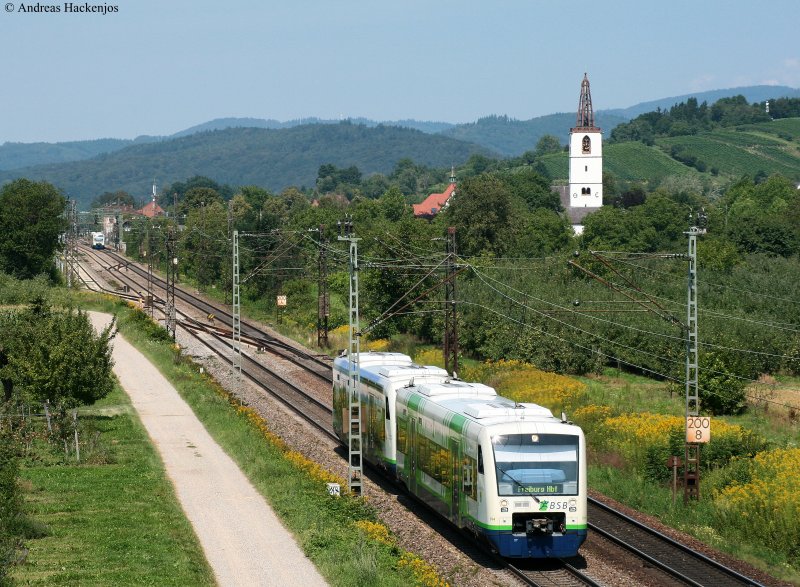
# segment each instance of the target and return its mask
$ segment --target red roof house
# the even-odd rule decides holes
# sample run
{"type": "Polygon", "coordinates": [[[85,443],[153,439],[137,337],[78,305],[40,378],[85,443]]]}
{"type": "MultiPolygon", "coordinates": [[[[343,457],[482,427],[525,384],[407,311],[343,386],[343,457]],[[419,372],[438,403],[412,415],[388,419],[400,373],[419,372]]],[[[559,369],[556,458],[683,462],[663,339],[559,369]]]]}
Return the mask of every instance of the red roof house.
{"type": "Polygon", "coordinates": [[[151,200],[141,209],[136,212],[150,218],[164,215],[164,210],[154,201],[156,200],[151,200]]]}
{"type": "Polygon", "coordinates": [[[431,218],[448,205],[450,198],[455,194],[456,182],[454,168],[451,171],[450,183],[443,193],[438,193],[430,194],[424,201],[419,204],[413,204],[413,212],[415,217],[426,218],[431,218]]]}

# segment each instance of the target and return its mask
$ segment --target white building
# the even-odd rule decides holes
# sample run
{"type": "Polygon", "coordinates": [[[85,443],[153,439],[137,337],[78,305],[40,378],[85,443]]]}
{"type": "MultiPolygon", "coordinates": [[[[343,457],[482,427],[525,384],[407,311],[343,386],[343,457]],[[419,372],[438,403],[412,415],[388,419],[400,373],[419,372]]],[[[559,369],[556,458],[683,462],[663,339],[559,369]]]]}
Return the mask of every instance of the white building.
{"type": "Polygon", "coordinates": [[[603,191],[602,177],[603,173],[602,164],[602,138],[601,129],[595,126],[589,82],[586,73],[582,82],[576,125],[570,132],[569,155],[569,182],[570,208],[598,208],[602,205],[603,191]]]}

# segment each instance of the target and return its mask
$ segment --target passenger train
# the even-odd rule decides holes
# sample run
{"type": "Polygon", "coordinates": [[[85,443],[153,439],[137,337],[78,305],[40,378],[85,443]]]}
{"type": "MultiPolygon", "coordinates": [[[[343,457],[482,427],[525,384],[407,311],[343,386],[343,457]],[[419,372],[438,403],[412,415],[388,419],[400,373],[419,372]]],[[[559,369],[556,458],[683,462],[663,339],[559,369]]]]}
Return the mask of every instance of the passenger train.
{"type": "Polygon", "coordinates": [[[103,232],[91,232],[91,243],[92,241],[91,248],[101,250],[105,248],[105,236],[103,232]]]}
{"type": "MultiPolygon", "coordinates": [[[[407,490],[457,526],[475,534],[505,558],[573,557],[587,537],[586,442],[581,429],[562,418],[555,418],[549,410],[535,404],[515,402],[497,395],[491,387],[450,378],[443,369],[415,365],[408,356],[396,353],[360,353],[360,401],[362,412],[362,455],[365,461],[382,469],[405,486],[407,490]]],[[[348,357],[338,357],[333,364],[334,428],[341,441],[347,444],[347,398],[348,357]]]]}

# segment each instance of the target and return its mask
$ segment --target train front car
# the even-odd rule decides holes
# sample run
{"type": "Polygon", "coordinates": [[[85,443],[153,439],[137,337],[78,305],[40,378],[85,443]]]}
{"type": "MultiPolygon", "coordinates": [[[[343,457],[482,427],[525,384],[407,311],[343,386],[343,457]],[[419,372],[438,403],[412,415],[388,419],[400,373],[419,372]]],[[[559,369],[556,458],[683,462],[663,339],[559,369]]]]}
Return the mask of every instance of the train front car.
{"type": "MultiPolygon", "coordinates": [[[[404,387],[412,381],[424,382],[445,381],[449,376],[441,367],[415,365],[409,356],[400,353],[378,352],[361,352],[360,357],[360,386],[358,394],[361,410],[362,453],[365,461],[383,470],[393,479],[396,474],[395,398],[397,389],[404,387]]],[[[333,426],[338,437],[346,446],[348,440],[346,435],[349,404],[347,381],[350,363],[347,356],[341,356],[335,359],[333,369],[333,426]]]]}
{"type": "Polygon", "coordinates": [[[452,381],[444,384],[416,385],[401,389],[397,394],[398,428],[398,475],[410,491],[457,525],[485,539],[501,556],[517,558],[567,557],[575,555],[586,538],[586,473],[584,437],[580,428],[554,418],[549,410],[534,404],[519,404],[496,395],[493,389],[483,385],[452,381]]]}
{"type": "MultiPolygon", "coordinates": [[[[579,427],[554,419],[549,411],[533,404],[493,409],[527,413],[521,422],[488,424],[479,434],[481,451],[485,456],[483,481],[487,496],[485,514],[480,525],[481,530],[502,556],[533,558],[574,556],[587,537],[585,440],[579,427]],[[538,411],[547,412],[532,418],[527,414],[538,411]]],[[[497,418],[502,419],[508,416],[497,414],[497,418]]]]}
{"type": "Polygon", "coordinates": [[[105,236],[103,232],[91,232],[92,241],[92,245],[91,245],[93,249],[101,250],[105,248],[105,236]]]}

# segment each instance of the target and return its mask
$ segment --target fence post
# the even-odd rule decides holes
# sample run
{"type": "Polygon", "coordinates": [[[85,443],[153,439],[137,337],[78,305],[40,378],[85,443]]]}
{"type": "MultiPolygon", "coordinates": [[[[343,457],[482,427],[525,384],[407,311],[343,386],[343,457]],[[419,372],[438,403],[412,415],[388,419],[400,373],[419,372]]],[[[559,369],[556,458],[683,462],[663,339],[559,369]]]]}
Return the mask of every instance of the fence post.
{"type": "Polygon", "coordinates": [[[77,462],[81,462],[80,461],[79,437],[78,432],[77,409],[74,409],[73,412],[74,436],[75,443],[76,457],[77,462]]]}
{"type": "Polygon", "coordinates": [[[50,418],[49,405],[49,400],[46,400],[44,404],[44,409],[47,421],[47,423],[48,433],[52,434],[51,417],[50,418]]]}

